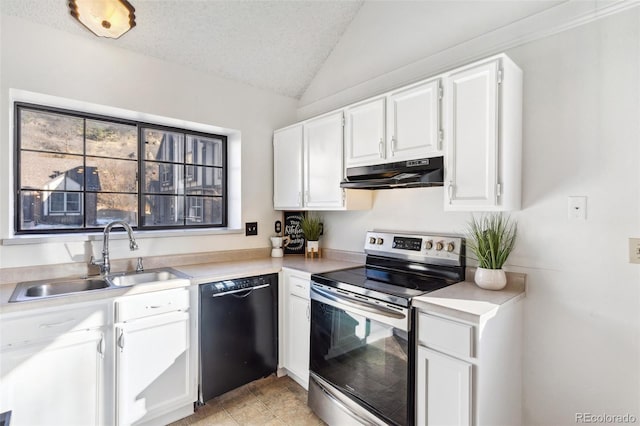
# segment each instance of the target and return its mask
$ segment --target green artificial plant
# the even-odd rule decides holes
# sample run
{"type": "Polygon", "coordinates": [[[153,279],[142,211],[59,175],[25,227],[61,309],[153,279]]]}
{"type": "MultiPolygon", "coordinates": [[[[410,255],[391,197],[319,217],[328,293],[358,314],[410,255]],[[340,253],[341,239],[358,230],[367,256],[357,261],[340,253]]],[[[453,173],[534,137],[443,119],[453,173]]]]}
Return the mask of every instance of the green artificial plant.
{"type": "Polygon", "coordinates": [[[478,261],[479,267],[487,269],[501,269],[509,256],[514,246],[517,233],[517,224],[501,213],[494,213],[481,216],[478,220],[474,215],[468,225],[467,239],[466,241],[467,247],[475,256],[478,261]]]}

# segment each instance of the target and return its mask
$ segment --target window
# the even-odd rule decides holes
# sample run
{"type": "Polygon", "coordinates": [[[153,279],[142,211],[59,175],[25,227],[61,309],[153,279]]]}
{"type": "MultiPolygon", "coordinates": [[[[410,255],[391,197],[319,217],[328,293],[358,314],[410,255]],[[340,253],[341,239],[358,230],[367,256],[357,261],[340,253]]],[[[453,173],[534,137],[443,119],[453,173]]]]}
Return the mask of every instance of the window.
{"type": "Polygon", "coordinates": [[[16,103],[16,225],[16,233],[80,232],[100,229],[112,220],[123,220],[140,230],[206,227],[223,227],[227,225],[226,180],[226,137],[152,125],[138,122],[22,103],[16,103]]]}

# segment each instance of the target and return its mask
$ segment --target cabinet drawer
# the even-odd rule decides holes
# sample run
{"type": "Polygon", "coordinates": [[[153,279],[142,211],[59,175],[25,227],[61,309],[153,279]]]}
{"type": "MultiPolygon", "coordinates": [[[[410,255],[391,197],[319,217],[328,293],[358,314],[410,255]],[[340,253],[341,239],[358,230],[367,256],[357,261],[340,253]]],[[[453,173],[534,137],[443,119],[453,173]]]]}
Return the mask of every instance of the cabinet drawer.
{"type": "Polygon", "coordinates": [[[107,323],[107,303],[79,308],[65,308],[47,313],[12,319],[2,319],[0,325],[1,347],[7,347],[19,343],[48,339],[68,332],[100,328],[107,323]]]}
{"type": "Polygon", "coordinates": [[[450,320],[426,314],[420,312],[418,323],[418,340],[420,344],[450,354],[463,357],[473,357],[473,347],[474,327],[471,325],[450,320]]]}
{"type": "Polygon", "coordinates": [[[189,308],[189,295],[188,288],[175,289],[148,293],[131,296],[118,299],[115,304],[115,318],[116,322],[123,322],[139,318],[180,310],[184,310],[189,308]]]}
{"type": "Polygon", "coordinates": [[[310,299],[310,279],[305,279],[302,277],[294,275],[290,275],[288,280],[289,286],[289,293],[296,295],[305,299],[310,299]]]}

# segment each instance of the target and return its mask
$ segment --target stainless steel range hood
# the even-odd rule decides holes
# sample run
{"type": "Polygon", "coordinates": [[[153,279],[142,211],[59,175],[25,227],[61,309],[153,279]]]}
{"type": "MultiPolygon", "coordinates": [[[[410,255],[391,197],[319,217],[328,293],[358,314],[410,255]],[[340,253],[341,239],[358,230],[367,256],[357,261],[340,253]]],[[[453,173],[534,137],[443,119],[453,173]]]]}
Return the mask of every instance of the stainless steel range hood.
{"type": "Polygon", "coordinates": [[[378,165],[347,168],[346,173],[346,179],[340,183],[341,188],[362,189],[382,189],[403,188],[437,186],[443,186],[443,157],[433,157],[378,165]]]}

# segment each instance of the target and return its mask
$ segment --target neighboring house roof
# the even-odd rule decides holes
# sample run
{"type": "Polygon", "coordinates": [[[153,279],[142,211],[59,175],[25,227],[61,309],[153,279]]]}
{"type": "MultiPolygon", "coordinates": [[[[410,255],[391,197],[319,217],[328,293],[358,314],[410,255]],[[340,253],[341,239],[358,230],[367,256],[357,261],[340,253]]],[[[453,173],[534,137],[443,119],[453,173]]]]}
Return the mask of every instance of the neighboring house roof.
{"type": "Polygon", "coordinates": [[[97,167],[89,166],[85,167],[79,166],[72,169],[70,169],[53,178],[46,186],[49,189],[60,189],[64,190],[69,188],[60,188],[59,184],[61,181],[61,176],[74,182],[80,187],[85,186],[85,190],[92,191],[97,191],[101,190],[99,174],[97,167]],[[85,172],[86,174],[86,183],[85,180],[85,172]]]}

